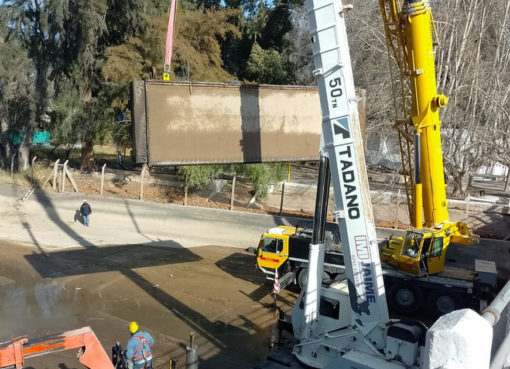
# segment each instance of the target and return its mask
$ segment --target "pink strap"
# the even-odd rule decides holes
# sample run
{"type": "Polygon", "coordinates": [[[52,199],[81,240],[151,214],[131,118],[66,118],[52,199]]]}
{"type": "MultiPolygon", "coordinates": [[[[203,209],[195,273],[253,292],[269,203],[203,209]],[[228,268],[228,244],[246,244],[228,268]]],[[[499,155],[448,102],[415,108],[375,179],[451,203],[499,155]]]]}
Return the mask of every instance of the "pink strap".
{"type": "Polygon", "coordinates": [[[165,59],[164,71],[168,73],[170,70],[172,57],[173,47],[173,35],[175,23],[175,16],[176,12],[177,0],[172,0],[170,10],[166,42],[165,59]]]}

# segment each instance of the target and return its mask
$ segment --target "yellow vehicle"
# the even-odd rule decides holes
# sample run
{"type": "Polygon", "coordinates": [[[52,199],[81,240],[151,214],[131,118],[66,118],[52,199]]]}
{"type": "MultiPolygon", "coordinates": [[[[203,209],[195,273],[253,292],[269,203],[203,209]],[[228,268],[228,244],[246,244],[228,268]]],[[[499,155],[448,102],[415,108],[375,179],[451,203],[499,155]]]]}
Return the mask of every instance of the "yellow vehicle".
{"type": "MultiPolygon", "coordinates": [[[[395,268],[387,262],[380,263],[389,306],[392,310],[401,313],[413,313],[424,308],[433,316],[437,317],[461,308],[470,307],[478,312],[494,294],[497,281],[497,271],[494,263],[482,260],[473,260],[460,264],[453,258],[451,262],[444,263],[446,250],[443,246],[443,241],[449,238],[436,230],[424,228],[419,230],[407,231],[404,237],[390,237],[389,241],[380,240],[380,246],[383,250],[387,248],[386,242],[390,242],[390,247],[402,247],[401,259],[403,262],[400,269],[395,268]],[[429,272],[429,276],[410,275],[414,269],[422,273],[429,272]],[[420,249],[428,254],[428,258],[416,258],[420,249]],[[441,273],[435,273],[440,268],[444,268],[441,273]],[[474,268],[469,264],[474,263],[474,268]]],[[[271,228],[262,234],[256,253],[257,267],[265,276],[267,280],[273,282],[277,271],[281,291],[293,283],[304,289],[307,283],[309,250],[312,234],[310,229],[282,225],[271,228]]],[[[336,232],[326,231],[326,247],[322,272],[322,280],[328,284],[345,274],[344,257],[340,237],[336,232]]]]}
{"type": "MultiPolygon", "coordinates": [[[[302,289],[306,284],[309,248],[311,240],[312,233],[310,229],[280,225],[270,229],[262,235],[256,252],[258,268],[262,271],[269,280],[274,280],[275,273],[277,272],[279,277],[279,288],[283,289],[293,282],[298,284],[302,289]]],[[[332,232],[326,231],[326,250],[323,273],[323,280],[330,280],[335,275],[344,269],[344,259],[338,235],[332,232]]]]}
{"type": "Polygon", "coordinates": [[[447,206],[446,189],[440,131],[439,109],[445,107],[448,101],[447,96],[437,94],[433,44],[433,21],[429,1],[413,1],[379,0],[385,28],[388,50],[397,64],[399,80],[394,83],[395,107],[397,117],[395,126],[398,130],[403,172],[406,185],[406,192],[413,229],[406,237],[392,239],[382,251],[381,258],[404,272],[416,275],[431,275],[444,271],[445,252],[451,242],[467,245],[477,244],[480,240],[464,222],[450,222],[447,206]]]}

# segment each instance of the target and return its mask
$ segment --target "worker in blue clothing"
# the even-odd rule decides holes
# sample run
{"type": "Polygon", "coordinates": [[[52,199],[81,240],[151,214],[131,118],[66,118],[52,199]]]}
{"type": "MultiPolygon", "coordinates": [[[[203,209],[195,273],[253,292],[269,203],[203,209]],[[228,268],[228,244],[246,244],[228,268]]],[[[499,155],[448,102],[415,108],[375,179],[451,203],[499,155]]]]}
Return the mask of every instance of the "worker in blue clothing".
{"type": "Polygon", "coordinates": [[[152,369],[152,357],[151,348],[154,344],[154,340],[150,334],[146,332],[141,332],[137,322],[133,321],[129,323],[129,332],[131,333],[131,337],[127,342],[125,354],[127,360],[133,363],[133,369],[152,369]]]}

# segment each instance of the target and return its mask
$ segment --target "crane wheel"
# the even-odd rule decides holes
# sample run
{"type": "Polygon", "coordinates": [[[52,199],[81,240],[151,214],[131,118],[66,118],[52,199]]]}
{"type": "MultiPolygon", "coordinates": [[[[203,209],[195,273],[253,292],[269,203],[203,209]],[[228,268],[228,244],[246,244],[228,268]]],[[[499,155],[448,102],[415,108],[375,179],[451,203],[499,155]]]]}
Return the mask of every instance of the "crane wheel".
{"type": "MultiPolygon", "coordinates": [[[[298,275],[297,280],[298,285],[301,290],[305,288],[308,280],[308,272],[307,268],[301,268],[298,275]]],[[[330,274],[324,271],[323,272],[323,282],[331,282],[332,279],[330,274]]]]}
{"type": "Polygon", "coordinates": [[[428,304],[428,308],[430,312],[435,318],[439,318],[441,316],[464,307],[464,303],[463,299],[461,295],[455,292],[445,291],[431,291],[427,298],[428,304]]]}
{"type": "Polygon", "coordinates": [[[405,284],[400,283],[396,283],[391,286],[388,293],[389,298],[388,302],[391,308],[396,311],[401,313],[410,314],[415,312],[422,307],[424,300],[424,296],[423,292],[420,288],[413,286],[405,284]]]}
{"type": "Polygon", "coordinates": [[[298,280],[298,284],[301,290],[305,288],[308,280],[308,269],[306,268],[301,268],[298,275],[297,280],[298,280]]]}

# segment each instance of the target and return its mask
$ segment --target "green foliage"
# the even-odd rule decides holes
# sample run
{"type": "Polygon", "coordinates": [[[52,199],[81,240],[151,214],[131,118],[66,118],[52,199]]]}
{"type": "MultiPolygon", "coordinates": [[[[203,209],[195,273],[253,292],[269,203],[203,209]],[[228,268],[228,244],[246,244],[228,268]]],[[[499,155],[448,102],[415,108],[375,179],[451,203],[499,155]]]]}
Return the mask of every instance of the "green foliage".
{"type": "Polygon", "coordinates": [[[178,173],[183,183],[183,187],[191,188],[200,186],[200,185],[208,183],[209,181],[218,177],[218,175],[224,172],[224,167],[219,165],[201,165],[197,166],[183,166],[179,168],[178,173]]]}
{"type": "Polygon", "coordinates": [[[255,193],[257,196],[263,199],[267,198],[269,185],[274,184],[284,178],[285,172],[287,166],[286,163],[266,163],[262,164],[242,164],[236,165],[236,173],[249,179],[254,187],[255,193]]]}
{"type": "Polygon", "coordinates": [[[240,16],[239,10],[225,8],[217,11],[199,10],[182,14],[176,24],[176,34],[174,54],[175,58],[172,64],[175,74],[181,78],[197,81],[214,82],[225,82],[236,79],[223,68],[223,62],[220,41],[228,39],[236,39],[241,37],[241,33],[238,28],[229,22],[231,18],[240,16]]]}
{"type": "Polygon", "coordinates": [[[253,46],[250,57],[247,64],[246,73],[247,78],[259,83],[272,84],[289,84],[288,64],[277,51],[273,49],[265,50],[260,47],[256,42],[253,46]]]}

